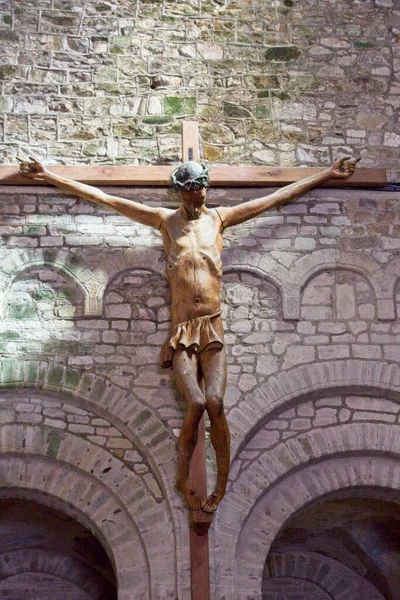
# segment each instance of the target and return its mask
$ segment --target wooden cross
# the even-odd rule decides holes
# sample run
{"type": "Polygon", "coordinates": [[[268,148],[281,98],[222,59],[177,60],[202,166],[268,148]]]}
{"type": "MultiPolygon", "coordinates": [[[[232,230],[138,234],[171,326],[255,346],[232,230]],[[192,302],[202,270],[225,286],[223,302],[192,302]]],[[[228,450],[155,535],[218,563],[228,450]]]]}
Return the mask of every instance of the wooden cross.
{"type": "MultiPolygon", "coordinates": [[[[212,522],[213,514],[198,510],[191,510],[190,539],[191,583],[191,600],[210,600],[209,554],[208,529],[212,522]]],[[[203,498],[207,497],[206,449],[205,438],[205,420],[203,415],[199,423],[197,444],[192,457],[190,467],[190,479],[199,493],[203,498]]],[[[192,160],[199,162],[200,157],[199,131],[197,122],[183,121],[182,126],[182,161],[192,160]]]]}
{"type": "MultiPolygon", "coordinates": [[[[52,166],[51,169],[55,174],[73,179],[87,184],[99,186],[162,186],[166,187],[170,185],[170,177],[173,167],[167,166],[106,166],[75,165],[71,166],[52,166]]],[[[250,187],[283,186],[319,172],[324,169],[311,167],[303,168],[295,167],[291,168],[254,166],[250,167],[214,167],[210,168],[211,182],[212,187],[250,187]]],[[[340,179],[332,179],[324,183],[323,187],[383,187],[387,184],[386,169],[382,168],[357,168],[354,174],[344,182],[340,179]]],[[[43,185],[42,182],[26,178],[19,174],[19,166],[11,165],[2,165],[0,169],[0,185],[43,185]]],[[[198,145],[194,140],[199,137],[197,122],[183,121],[183,155],[187,161],[191,147],[193,151],[193,159],[199,156],[198,145]]]]}
{"type": "MultiPolygon", "coordinates": [[[[50,167],[56,174],[96,186],[169,186],[172,167],[164,166],[100,166],[75,165],[50,167]]],[[[212,186],[235,187],[282,186],[312,175],[323,169],[316,168],[245,167],[244,167],[214,167],[210,169],[212,186]]],[[[208,529],[212,521],[212,514],[200,510],[191,512],[190,521],[191,596],[191,600],[210,600],[208,529]]],[[[207,497],[206,456],[204,416],[199,423],[198,440],[192,459],[190,469],[191,480],[202,497],[207,497]]],[[[382,168],[360,168],[344,183],[339,179],[333,179],[324,183],[324,187],[383,187],[387,184],[386,170],[382,168]]],[[[200,161],[199,141],[199,130],[197,122],[183,121],[182,126],[182,162],[189,160],[200,161]]],[[[18,165],[0,166],[0,185],[43,185],[42,182],[26,178],[20,175],[18,165]]]]}

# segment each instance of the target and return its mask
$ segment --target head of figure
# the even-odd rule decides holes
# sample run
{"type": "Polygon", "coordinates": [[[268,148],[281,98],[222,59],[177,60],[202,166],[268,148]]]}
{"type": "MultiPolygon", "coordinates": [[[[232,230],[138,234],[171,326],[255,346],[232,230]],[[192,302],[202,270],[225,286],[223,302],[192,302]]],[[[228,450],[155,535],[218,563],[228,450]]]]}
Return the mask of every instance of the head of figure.
{"type": "Polygon", "coordinates": [[[188,161],[175,169],[171,176],[171,182],[174,190],[178,192],[181,202],[186,214],[189,219],[198,219],[201,215],[205,204],[206,194],[206,189],[209,185],[210,178],[208,170],[206,166],[193,161],[188,161]]]}

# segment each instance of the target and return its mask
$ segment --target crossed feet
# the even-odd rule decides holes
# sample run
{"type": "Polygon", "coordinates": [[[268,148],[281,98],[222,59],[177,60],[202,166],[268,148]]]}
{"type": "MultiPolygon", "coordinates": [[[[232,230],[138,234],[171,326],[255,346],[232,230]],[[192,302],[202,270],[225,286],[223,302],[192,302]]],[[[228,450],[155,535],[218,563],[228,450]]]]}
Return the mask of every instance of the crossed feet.
{"type": "Polygon", "coordinates": [[[182,481],[177,481],[176,486],[177,490],[182,493],[187,503],[192,510],[202,510],[206,512],[213,513],[217,508],[224,495],[225,494],[216,488],[205,500],[201,497],[189,479],[182,481]]]}

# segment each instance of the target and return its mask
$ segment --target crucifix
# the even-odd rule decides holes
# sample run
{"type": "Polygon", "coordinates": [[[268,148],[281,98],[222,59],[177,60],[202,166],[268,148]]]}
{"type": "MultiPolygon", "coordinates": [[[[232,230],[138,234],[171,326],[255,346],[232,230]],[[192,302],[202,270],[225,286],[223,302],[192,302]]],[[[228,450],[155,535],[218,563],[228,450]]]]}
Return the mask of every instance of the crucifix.
{"type": "MultiPolygon", "coordinates": [[[[232,206],[226,206],[208,209],[206,205],[206,190],[209,184],[209,169],[199,163],[199,140],[197,123],[186,122],[183,128],[183,164],[172,172],[171,181],[180,198],[180,205],[177,210],[150,207],[114,196],[76,180],[84,179],[71,167],[74,181],[36,161],[21,163],[21,174],[35,180],[53,184],[65,191],[90,201],[113,209],[132,220],[160,230],[167,259],[167,273],[172,293],[172,329],[162,349],[162,366],[172,367],[176,384],[187,405],[179,440],[178,472],[176,484],[191,510],[192,518],[191,547],[192,571],[192,600],[204,600],[209,597],[207,529],[217,508],[225,493],[229,469],[229,431],[223,408],[223,400],[226,384],[226,359],[223,340],[224,334],[220,308],[220,287],[222,272],[221,256],[223,231],[257,216],[269,209],[293,200],[318,185],[354,177],[357,160],[342,157],[327,169],[313,169],[311,175],[303,169],[292,170],[291,179],[297,180],[266,196],[232,206]],[[204,431],[204,411],[209,415],[211,440],[216,453],[217,471],[216,486],[207,497],[204,431]]],[[[226,168],[233,177],[229,185],[263,185],[274,176],[274,169],[226,168]]],[[[165,184],[160,167],[132,168],[136,170],[136,184],[165,184]],[[153,174],[153,180],[145,179],[144,169],[153,174]]],[[[107,181],[96,181],[97,184],[114,184],[111,167],[100,167],[102,175],[108,177],[107,181]]],[[[288,170],[276,170],[277,184],[287,183],[288,170]]],[[[224,173],[219,171],[219,185],[225,185],[224,173]]],[[[362,183],[369,184],[366,176],[362,183]]],[[[120,185],[128,183],[122,178],[120,185]]]]}

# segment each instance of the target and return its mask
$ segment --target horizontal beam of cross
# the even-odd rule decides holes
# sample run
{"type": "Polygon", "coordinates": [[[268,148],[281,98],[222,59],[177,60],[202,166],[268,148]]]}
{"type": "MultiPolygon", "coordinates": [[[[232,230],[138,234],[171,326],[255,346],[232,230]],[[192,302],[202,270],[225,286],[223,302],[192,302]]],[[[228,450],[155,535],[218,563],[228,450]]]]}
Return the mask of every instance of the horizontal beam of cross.
{"type": "MultiPolygon", "coordinates": [[[[91,185],[102,186],[160,186],[165,187],[170,185],[169,178],[174,167],[168,166],[109,166],[74,165],[48,167],[56,174],[91,185]]],[[[265,167],[217,166],[210,168],[211,185],[219,187],[280,187],[317,173],[324,169],[319,168],[299,167],[286,168],[280,167],[265,167]]],[[[332,179],[323,184],[323,187],[384,187],[387,183],[386,168],[357,168],[354,174],[349,179],[332,179]]],[[[0,166],[0,185],[44,185],[39,181],[35,181],[19,174],[19,167],[14,165],[0,166]]]]}

